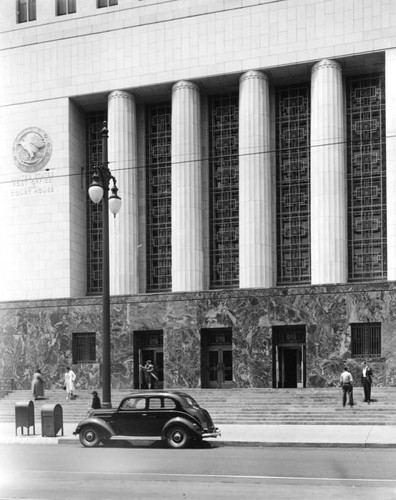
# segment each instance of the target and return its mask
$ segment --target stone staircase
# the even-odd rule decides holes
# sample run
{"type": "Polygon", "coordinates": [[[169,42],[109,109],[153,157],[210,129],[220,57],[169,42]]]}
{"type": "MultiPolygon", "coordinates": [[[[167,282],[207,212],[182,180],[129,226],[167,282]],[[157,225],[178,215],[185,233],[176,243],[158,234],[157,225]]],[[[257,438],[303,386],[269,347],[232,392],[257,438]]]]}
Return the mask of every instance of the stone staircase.
{"type": "MultiPolygon", "coordinates": [[[[363,402],[363,389],[357,386],[354,391],[355,406],[343,408],[341,402],[341,388],[303,389],[228,389],[224,390],[202,389],[186,389],[185,391],[195,398],[199,404],[210,412],[215,425],[228,424],[269,424],[352,425],[396,425],[396,387],[380,388],[374,386],[372,392],[373,402],[369,405],[363,402]]],[[[76,423],[84,417],[90,405],[91,399],[91,390],[77,391],[75,399],[67,401],[62,390],[47,390],[44,399],[34,401],[35,421],[40,422],[42,405],[50,405],[58,403],[62,406],[64,422],[76,423]]],[[[15,402],[27,402],[32,399],[30,390],[14,390],[0,400],[0,422],[15,422],[15,402]]],[[[115,408],[124,396],[131,392],[124,390],[112,390],[112,403],[115,408]]]]}

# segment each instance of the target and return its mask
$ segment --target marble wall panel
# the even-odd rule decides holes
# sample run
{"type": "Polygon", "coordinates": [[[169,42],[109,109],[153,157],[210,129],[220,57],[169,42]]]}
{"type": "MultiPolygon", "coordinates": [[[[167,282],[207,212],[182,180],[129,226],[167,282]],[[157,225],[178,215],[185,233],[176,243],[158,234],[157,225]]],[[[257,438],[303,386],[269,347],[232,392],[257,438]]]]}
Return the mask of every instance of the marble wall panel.
{"type": "Polygon", "coordinates": [[[231,327],[233,338],[233,368],[235,385],[239,387],[267,387],[272,385],[272,353],[271,332],[270,328],[264,326],[262,319],[268,316],[268,302],[266,298],[248,297],[242,300],[238,299],[228,299],[213,304],[208,301],[205,318],[212,321],[205,321],[205,327],[231,327]],[[214,316],[217,322],[213,322],[214,316]]]}
{"type": "Polygon", "coordinates": [[[168,302],[166,326],[164,334],[164,386],[167,388],[190,388],[200,387],[201,383],[201,347],[200,332],[197,326],[197,316],[196,305],[194,301],[184,302],[168,302]]]}
{"type": "Polygon", "coordinates": [[[307,386],[315,387],[334,386],[339,385],[339,375],[343,370],[344,363],[343,356],[350,357],[349,348],[350,338],[347,342],[344,333],[344,325],[326,324],[322,323],[318,325],[310,325],[307,329],[307,345],[306,349],[307,379],[307,386]]]}
{"type": "MultiPolygon", "coordinates": [[[[92,331],[92,317],[96,317],[95,308],[51,307],[42,307],[38,306],[6,310],[0,311],[1,321],[8,335],[1,335],[2,353],[1,360],[2,378],[12,376],[16,383],[17,388],[29,388],[33,372],[37,368],[41,369],[45,379],[46,388],[61,387],[66,366],[72,365],[72,345],[71,338],[73,332],[92,331]]],[[[77,386],[99,387],[99,366],[96,362],[92,364],[83,364],[73,367],[77,377],[77,386]]]]}
{"type": "MultiPolygon", "coordinates": [[[[233,379],[235,387],[273,387],[273,360],[272,327],[282,325],[306,325],[306,373],[307,387],[336,386],[344,363],[348,364],[358,385],[360,378],[360,359],[350,359],[351,323],[381,322],[382,357],[373,361],[374,385],[396,385],[396,295],[392,284],[386,283],[370,286],[346,285],[340,286],[261,290],[235,290],[231,291],[113,297],[111,303],[112,384],[114,388],[133,388],[134,372],[133,345],[133,331],[162,330],[164,342],[164,388],[201,387],[201,329],[206,328],[231,328],[233,349],[233,379]]],[[[60,387],[64,368],[72,363],[72,334],[78,332],[96,332],[96,363],[73,366],[77,376],[77,388],[97,388],[101,386],[100,364],[102,355],[101,327],[102,318],[100,297],[73,300],[8,303],[0,304],[0,378],[14,378],[17,388],[29,388],[34,369],[38,366],[42,368],[48,387],[60,387]]]]}

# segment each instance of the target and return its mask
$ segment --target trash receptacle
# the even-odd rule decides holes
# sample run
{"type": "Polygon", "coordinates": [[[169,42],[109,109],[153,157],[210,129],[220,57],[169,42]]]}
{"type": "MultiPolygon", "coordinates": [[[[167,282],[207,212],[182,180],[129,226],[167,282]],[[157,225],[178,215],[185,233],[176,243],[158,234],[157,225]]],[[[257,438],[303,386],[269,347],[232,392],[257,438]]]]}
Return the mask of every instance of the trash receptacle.
{"type": "Polygon", "coordinates": [[[27,429],[27,434],[30,435],[30,427],[33,427],[33,434],[35,434],[35,422],[34,405],[33,401],[25,401],[21,402],[15,402],[15,416],[16,434],[17,436],[17,431],[20,426],[21,428],[21,434],[24,434],[24,427],[28,428],[27,429]]]}
{"type": "Polygon", "coordinates": [[[55,437],[61,429],[63,435],[63,410],[61,404],[48,404],[42,406],[41,414],[42,436],[49,437],[55,437]]]}

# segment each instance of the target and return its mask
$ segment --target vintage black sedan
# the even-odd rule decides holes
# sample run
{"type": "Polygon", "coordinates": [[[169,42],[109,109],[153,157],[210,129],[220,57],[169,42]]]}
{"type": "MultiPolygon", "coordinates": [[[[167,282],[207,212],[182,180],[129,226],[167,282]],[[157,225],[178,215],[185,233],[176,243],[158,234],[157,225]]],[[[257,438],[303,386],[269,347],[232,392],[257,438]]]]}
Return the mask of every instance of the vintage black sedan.
{"type": "Polygon", "coordinates": [[[84,447],[97,447],[100,443],[115,439],[135,440],[137,439],[150,441],[164,439],[171,448],[183,448],[193,441],[200,441],[206,438],[214,438],[221,435],[219,429],[214,427],[211,417],[207,410],[203,409],[191,396],[183,392],[175,391],[142,391],[132,393],[123,399],[117,409],[96,409],[89,410],[87,415],[77,426],[73,434],[79,434],[80,441],[84,447]]]}

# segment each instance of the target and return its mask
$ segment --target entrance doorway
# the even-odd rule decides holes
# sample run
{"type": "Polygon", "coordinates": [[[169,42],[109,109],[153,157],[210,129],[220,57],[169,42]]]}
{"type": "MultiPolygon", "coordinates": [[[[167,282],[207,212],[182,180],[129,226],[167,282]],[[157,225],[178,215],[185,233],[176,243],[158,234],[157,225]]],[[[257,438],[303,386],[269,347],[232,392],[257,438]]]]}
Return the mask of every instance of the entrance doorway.
{"type": "Polygon", "coordinates": [[[303,350],[305,346],[298,347],[292,346],[278,346],[279,372],[278,383],[278,387],[289,388],[294,388],[303,387],[302,381],[303,379],[303,371],[304,367],[303,358],[303,350]]]}
{"type": "Polygon", "coordinates": [[[209,388],[222,388],[233,387],[233,374],[232,341],[232,330],[227,328],[219,329],[202,329],[201,334],[201,367],[202,387],[209,388]]]}
{"type": "Polygon", "coordinates": [[[306,386],[306,371],[305,367],[306,363],[305,326],[301,325],[295,326],[273,327],[273,387],[280,388],[302,388],[306,386]]]}
{"type": "Polygon", "coordinates": [[[144,365],[147,360],[151,360],[154,365],[155,370],[154,372],[158,379],[155,383],[155,389],[163,389],[164,374],[163,359],[163,334],[162,330],[156,330],[154,331],[135,331],[133,339],[134,349],[134,389],[148,389],[147,385],[145,381],[144,373],[140,366],[140,365],[144,365]]]}

